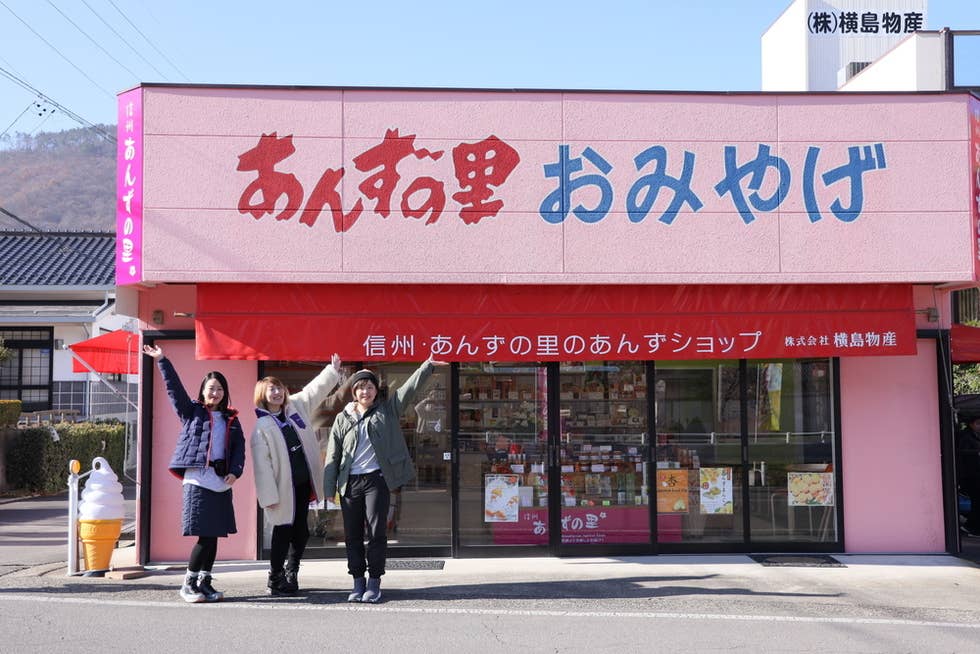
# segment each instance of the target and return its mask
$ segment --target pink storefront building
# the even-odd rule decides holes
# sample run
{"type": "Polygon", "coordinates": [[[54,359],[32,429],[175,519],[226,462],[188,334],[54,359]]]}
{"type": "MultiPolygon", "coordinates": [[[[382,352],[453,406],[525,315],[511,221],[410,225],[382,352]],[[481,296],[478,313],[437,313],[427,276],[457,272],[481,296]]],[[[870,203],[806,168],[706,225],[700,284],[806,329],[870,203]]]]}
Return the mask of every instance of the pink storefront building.
{"type": "MultiPolygon", "coordinates": [[[[391,557],[555,556],[719,552],[954,552],[958,550],[949,365],[950,294],[977,283],[980,101],[966,93],[866,94],[762,94],[562,92],[188,86],[146,84],[119,95],[118,310],[139,317],[143,342],[161,344],[190,388],[211,368],[224,372],[247,435],[254,424],[251,401],[255,380],[273,373],[298,390],[337,352],[350,370],[369,365],[394,389],[431,353],[446,362],[407,407],[402,425],[418,474],[399,493],[389,521],[391,557]]],[[[141,563],[183,560],[189,547],[179,530],[180,483],[165,471],[179,427],[148,357],[142,366],[137,543],[141,563]]],[[[257,506],[249,464],[234,490],[239,532],[219,548],[222,559],[257,559],[267,555],[271,529],[257,506]]],[[[332,498],[322,498],[309,512],[314,529],[307,557],[343,557],[342,523],[332,498]]],[[[320,434],[326,436],[332,416],[323,414],[320,434]]]]}

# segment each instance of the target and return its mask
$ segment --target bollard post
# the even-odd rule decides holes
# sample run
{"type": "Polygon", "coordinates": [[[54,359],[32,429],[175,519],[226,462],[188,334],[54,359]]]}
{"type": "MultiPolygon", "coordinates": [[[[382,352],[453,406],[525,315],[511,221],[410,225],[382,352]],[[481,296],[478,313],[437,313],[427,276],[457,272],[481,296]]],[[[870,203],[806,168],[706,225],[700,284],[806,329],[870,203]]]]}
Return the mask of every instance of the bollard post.
{"type": "Polygon", "coordinates": [[[68,557],[67,576],[78,574],[78,533],[77,529],[78,517],[78,480],[86,475],[79,475],[80,465],[79,460],[70,460],[69,465],[69,475],[68,479],[69,497],[68,551],[68,557]]]}

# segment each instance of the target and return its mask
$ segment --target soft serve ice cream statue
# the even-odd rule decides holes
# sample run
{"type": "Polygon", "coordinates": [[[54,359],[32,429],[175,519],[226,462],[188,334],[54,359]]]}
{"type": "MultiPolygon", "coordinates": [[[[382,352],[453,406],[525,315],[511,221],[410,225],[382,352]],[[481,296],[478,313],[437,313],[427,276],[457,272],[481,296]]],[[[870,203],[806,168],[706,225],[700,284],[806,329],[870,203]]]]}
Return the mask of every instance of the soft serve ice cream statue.
{"type": "Polygon", "coordinates": [[[81,501],[79,507],[79,535],[84,545],[86,566],[88,570],[105,570],[109,568],[113,550],[121,532],[122,521],[125,513],[122,486],[112,469],[104,458],[96,457],[92,464],[93,469],[81,494],[81,501]]]}

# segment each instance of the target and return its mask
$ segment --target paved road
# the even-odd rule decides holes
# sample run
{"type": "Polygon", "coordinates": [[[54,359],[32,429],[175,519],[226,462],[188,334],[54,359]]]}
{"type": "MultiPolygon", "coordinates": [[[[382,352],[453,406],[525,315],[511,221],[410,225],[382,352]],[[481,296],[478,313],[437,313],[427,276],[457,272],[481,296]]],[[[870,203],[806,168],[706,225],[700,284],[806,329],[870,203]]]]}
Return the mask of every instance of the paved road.
{"type": "Polygon", "coordinates": [[[567,559],[488,559],[448,560],[442,570],[391,570],[383,581],[384,601],[376,606],[345,604],[349,583],[341,560],[304,563],[301,576],[303,591],[294,598],[269,598],[264,592],[265,565],[260,562],[218,564],[215,584],[227,593],[226,602],[210,605],[186,605],[176,597],[182,570],[157,570],[135,581],[66,577],[63,565],[39,566],[0,576],[0,641],[13,652],[102,652],[106,641],[144,653],[218,649],[233,637],[235,652],[283,651],[299,648],[357,652],[613,652],[705,651],[800,652],[978,652],[980,641],[980,567],[946,556],[885,557],[839,556],[846,568],[770,568],[741,556],[658,557],[567,559]],[[349,648],[336,645],[351,638],[349,648]]]}
{"type": "MultiPolygon", "coordinates": [[[[980,652],[980,565],[946,555],[916,556],[833,555],[846,567],[766,567],[743,555],[601,558],[449,559],[441,569],[391,569],[383,581],[384,601],[376,607],[345,604],[349,581],[343,560],[305,561],[301,573],[302,592],[294,598],[271,598],[264,593],[265,562],[218,563],[215,584],[228,595],[221,604],[191,606],[178,600],[181,567],[152,569],[143,578],[127,580],[68,577],[65,562],[66,512],[63,499],[32,499],[0,504],[0,651],[105,652],[105,642],[143,653],[227,649],[243,652],[302,648],[372,652],[493,651],[620,652],[669,650],[780,652],[980,652]],[[345,639],[355,643],[344,648],[336,645],[345,639]]],[[[116,550],[116,564],[131,559],[133,548],[116,550]]]]}

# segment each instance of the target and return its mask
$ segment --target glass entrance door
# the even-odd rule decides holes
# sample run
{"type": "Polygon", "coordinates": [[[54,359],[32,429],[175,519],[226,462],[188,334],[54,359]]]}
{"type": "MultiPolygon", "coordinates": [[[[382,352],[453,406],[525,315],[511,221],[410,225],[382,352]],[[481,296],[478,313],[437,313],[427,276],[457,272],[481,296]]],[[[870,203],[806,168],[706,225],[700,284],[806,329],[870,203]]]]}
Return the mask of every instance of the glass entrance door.
{"type": "Polygon", "coordinates": [[[651,547],[648,416],[647,365],[643,362],[574,363],[538,365],[497,363],[463,365],[459,368],[458,479],[458,546],[462,553],[480,547],[530,548],[559,554],[595,551],[649,551],[651,547]],[[558,411],[549,422],[548,403],[558,411]]]}
{"type": "Polygon", "coordinates": [[[544,549],[550,545],[549,492],[549,448],[547,412],[547,367],[525,363],[478,363],[460,365],[459,372],[457,533],[459,549],[473,551],[479,547],[544,549]]]}

